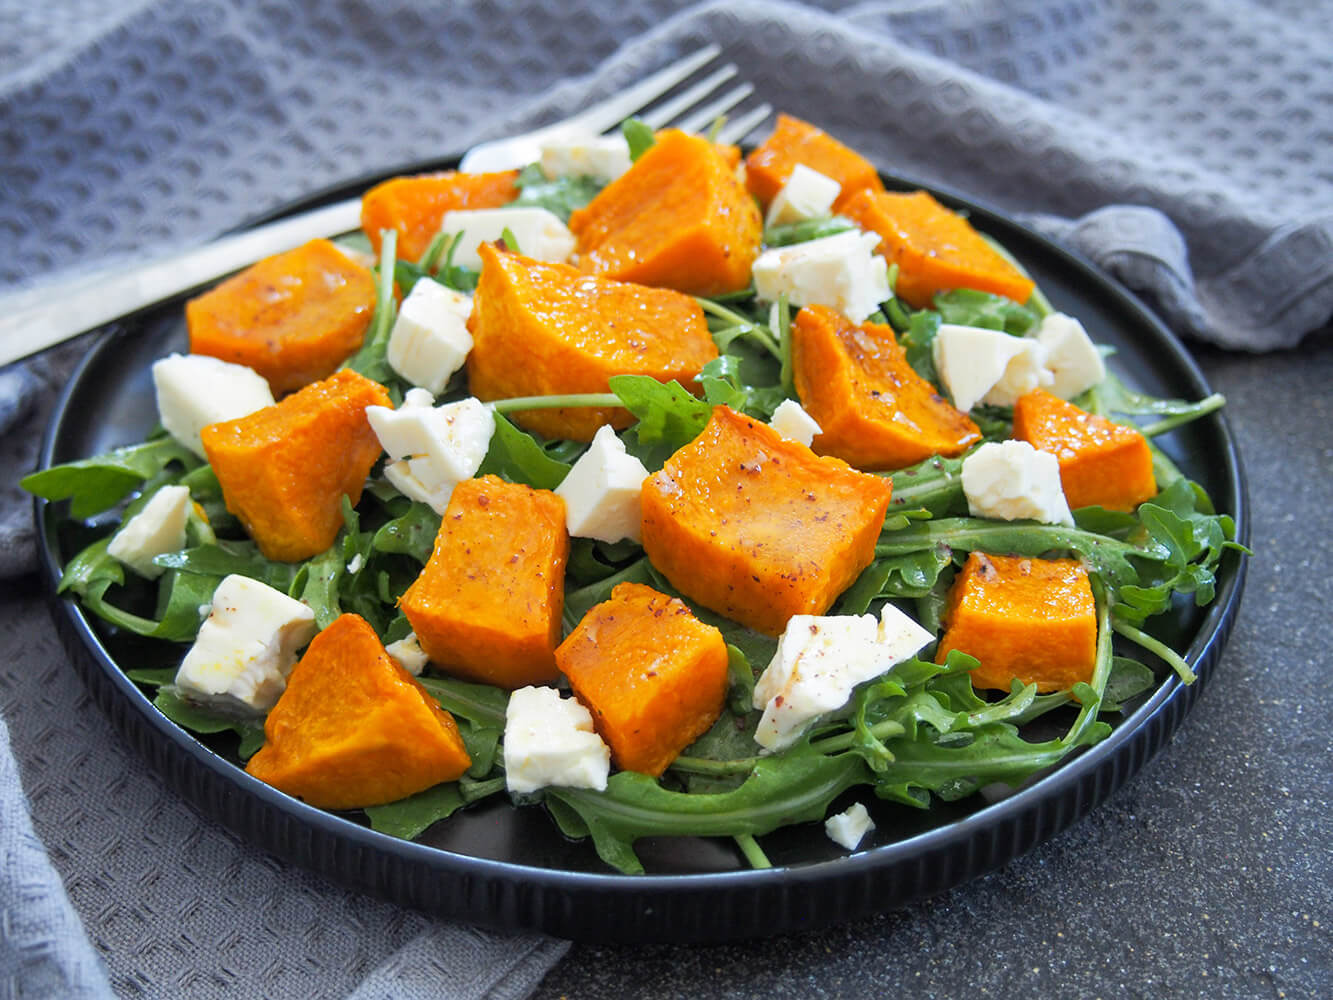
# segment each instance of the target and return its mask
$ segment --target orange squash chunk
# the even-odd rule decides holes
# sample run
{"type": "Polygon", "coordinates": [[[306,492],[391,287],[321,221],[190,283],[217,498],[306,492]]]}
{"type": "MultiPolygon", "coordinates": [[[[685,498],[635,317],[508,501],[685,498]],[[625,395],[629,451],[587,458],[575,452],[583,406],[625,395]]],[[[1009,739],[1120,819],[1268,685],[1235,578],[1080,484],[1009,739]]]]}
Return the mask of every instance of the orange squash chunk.
{"type": "Polygon", "coordinates": [[[219,480],[227,509],[240,519],[267,559],[298,562],[325,550],[333,543],[343,523],[340,498],[346,494],[354,505],[358,502],[365,480],[383,448],[363,413],[367,405],[393,406],[385,388],[347,368],[292,394],[276,404],[237,419],[205,426],[201,433],[205,453],[219,480]]]}
{"type": "Polygon", "coordinates": [[[471,210],[501,207],[513,201],[520,193],[516,183],[517,169],[490,173],[465,173],[453,171],[423,175],[392,178],[372,188],[363,195],[361,217],[362,227],[377,255],[381,248],[381,230],[397,230],[399,235],[396,251],[398,259],[416,261],[423,255],[440,229],[446,212],[457,210],[471,210]]]}
{"type": "Polygon", "coordinates": [[[971,673],[975,688],[1009,690],[1012,679],[1037,684],[1039,692],[1068,689],[1074,682],[1091,680],[1096,655],[1097,619],[1095,604],[1086,569],[1077,560],[1010,557],[972,552],[952,585],[944,618],[946,629],[937,649],[936,662],[943,662],[951,650],[957,649],[976,657],[981,665],[971,673]]]}
{"type": "Polygon", "coordinates": [[[362,808],[392,802],[461,776],[471,764],[455,721],[386,651],[371,626],[356,614],[344,614],[316,636],[288,679],[287,687],[265,721],[266,744],[246,763],[247,773],[316,807],[332,809],[362,808]]]}
{"type": "Polygon", "coordinates": [[[318,239],[292,250],[266,258],[185,304],[191,352],[249,366],[268,380],[276,397],[328,375],[361,346],[376,303],[376,292],[371,272],[342,253],[328,240],[318,239]]]}
{"type": "Polygon", "coordinates": [[[882,191],[884,186],[874,166],[862,156],[818,128],[804,121],[785,114],[779,114],[775,131],[764,143],[752,151],[746,160],[746,181],[748,188],[760,201],[765,209],[786,183],[796,165],[801,164],[838,182],[842,188],[832,208],[840,212],[843,204],[860,190],[882,191]]]}
{"type": "Polygon", "coordinates": [[[807,306],[797,314],[792,333],[792,356],[795,387],[802,404],[823,430],[812,442],[815,452],[836,456],[861,469],[899,469],[935,454],[958,456],[981,437],[976,423],[946,400],[911,368],[890,326],[867,323],[857,328],[838,311],[822,306],[807,306]]]}
{"type": "Polygon", "coordinates": [[[658,777],[682,750],[710,728],[723,709],[728,683],[728,656],[723,636],[717,628],[699,621],[684,603],[641,584],[621,583],[613,588],[610,599],[590,609],[556,651],[557,664],[577,697],[588,707],[598,732],[609,746],[616,766],[658,777]]]}
{"type": "Polygon", "coordinates": [[[959,287],[994,293],[1025,304],[1034,289],[1034,283],[992,248],[964,217],[946,208],[925,191],[907,193],[862,191],[841,206],[840,212],[865,230],[877,233],[882,239],[876,250],[899,269],[894,293],[916,309],[930,307],[936,294],[959,287]]]}
{"type": "Polygon", "coordinates": [[[569,549],[563,500],[552,492],[510,483],[489,475],[456,486],[441,522],[430,561],[398,602],[433,664],[458,676],[511,689],[554,681],[557,676],[554,653],[561,636],[565,568],[569,549]]]}
{"type": "Polygon", "coordinates": [[[693,442],[676,452],[661,470],[645,481],[642,491],[642,543],[650,560],[680,592],[709,608],[763,633],[780,634],[794,614],[823,614],[871,561],[892,491],[887,479],[858,472],[837,458],[817,456],[803,445],[780,437],[770,426],[718,405],[705,429],[693,442]]]}
{"type": "Polygon", "coordinates": [[[1014,409],[1013,437],[1055,455],[1059,463],[1062,486],[1071,509],[1098,504],[1109,510],[1129,512],[1158,493],[1152,469],[1152,455],[1146,440],[1138,431],[1086,411],[1043,390],[1036,390],[1019,398],[1014,409]]]}
{"type": "MultiPolygon", "coordinates": [[[[475,342],[467,360],[470,391],[481,400],[570,393],[607,392],[610,375],[641,374],[689,385],[702,367],[718,356],[701,307],[690,297],[678,292],[587,275],[568,265],[542,262],[485,245],[479,249],[483,265],[469,326],[475,342]]],[[[624,408],[571,408],[515,412],[512,416],[520,425],[547,436],[589,441],[603,423],[626,428],[634,419],[624,408]]]]}
{"type": "Polygon", "coordinates": [[[760,244],[763,224],[759,211],[721,152],[704,138],[666,129],[629,170],[604,188],[587,206],[572,213],[569,225],[576,238],[580,267],[593,274],[701,295],[715,295],[746,288],[760,244]]]}

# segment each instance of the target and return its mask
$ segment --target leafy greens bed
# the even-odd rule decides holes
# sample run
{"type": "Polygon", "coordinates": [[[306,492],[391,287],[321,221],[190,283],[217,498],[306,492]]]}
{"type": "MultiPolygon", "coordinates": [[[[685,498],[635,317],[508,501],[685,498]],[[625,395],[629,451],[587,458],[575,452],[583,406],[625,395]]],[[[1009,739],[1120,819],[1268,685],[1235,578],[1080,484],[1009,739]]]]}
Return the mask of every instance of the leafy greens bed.
{"type": "MultiPolygon", "coordinates": [[[[1184,599],[1203,606],[1214,598],[1219,561],[1235,545],[1233,521],[1154,447],[1154,471],[1161,493],[1131,514],[1088,508],[1074,511],[1075,527],[969,518],[961,481],[962,458],[933,458],[894,473],[892,502],[871,563],[829,613],[861,614],[891,600],[937,633],[953,576],[969,551],[1075,556],[1092,572],[1098,619],[1096,666],[1090,681],[1047,695],[1017,681],[1005,696],[990,701],[974,692],[968,673],[978,661],[956,650],[941,663],[914,657],[857,689],[845,708],[823,717],[788,750],[761,756],[752,736],[760,713],[751,707],[755,676],[773,658],[777,641],[692,604],[696,616],[721,630],[729,647],[731,691],[723,716],[657,779],[630,770],[614,773],[605,792],[554,787],[515,800],[520,807],[542,802],[564,835],[591,839],[600,858],[620,872],[643,871],[633,845],[640,837],[680,835],[730,837],[753,867],[769,864],[757,839],[782,826],[823,819],[846,790],[863,785],[880,799],[918,808],[967,796],[996,781],[1015,785],[1111,732],[1105,717],[1157,684],[1165,668],[1190,682],[1193,672],[1180,654],[1152,634],[1151,619],[1184,599]],[[1039,718],[1047,739],[1031,738],[1039,718]]],[[[411,630],[395,603],[429,558],[441,517],[375,477],[355,509],[344,501],[344,529],[331,549],[299,564],[268,561],[226,508],[217,478],[208,465],[160,430],[145,442],[35,473],[22,482],[27,490],[51,500],[68,500],[67,517],[95,537],[66,564],[59,588],[115,629],[179,645],[193,641],[217,584],[230,573],[255,578],[309,605],[322,629],[346,611],[362,615],[387,644],[411,630]],[[154,560],[166,572],[155,582],[134,577],[106,551],[113,529],[143,508],[159,488],[186,485],[202,512],[189,515],[186,549],[154,560]]],[[[480,472],[549,490],[559,484],[586,445],[565,440],[543,441],[515,426],[504,414],[544,406],[625,406],[638,420],[620,437],[651,473],[702,431],[717,403],[766,421],[784,399],[794,398],[789,335],[791,312],[784,299],[773,313],[749,291],[701,301],[721,356],[700,374],[701,397],[641,375],[612,377],[609,393],[503,401],[494,405],[496,429],[480,472]]],[[[421,683],[458,722],[472,765],[462,778],[365,812],[373,829],[409,839],[469,803],[506,792],[501,750],[507,692],[430,673],[421,683]]],[[[1025,306],[987,293],[961,290],[938,295],[932,309],[912,310],[893,299],[874,320],[891,324],[918,374],[935,381],[932,343],[941,322],[998,329],[1021,337],[1051,308],[1039,291],[1025,306]]],[[[419,260],[398,260],[390,233],[378,261],[380,300],[364,344],[347,365],[388,387],[396,405],[408,387],[386,362],[386,348],[395,313],[391,281],[406,295],[417,281],[436,281],[466,292],[476,287],[477,274],[454,263],[454,246],[439,237],[419,260]]],[[[680,597],[634,542],[607,543],[574,538],[566,578],[564,619],[568,631],[619,582],[634,581],[680,597]]],[[[1147,397],[1110,376],[1074,401],[1089,412],[1148,420],[1139,428],[1151,438],[1219,408],[1219,396],[1193,402],[1147,397]]],[[[235,731],[242,760],[263,745],[263,722],[219,713],[186,700],[173,686],[174,668],[128,670],[131,679],[156,690],[155,705],[167,717],[196,734],[235,731]]],[[[544,207],[565,219],[599,191],[589,178],[550,179],[532,166],[519,174],[520,204],[544,207]]],[[[851,228],[833,217],[768,229],[764,243],[783,246],[851,228]]],[[[1012,413],[985,406],[974,413],[987,441],[1010,437],[1012,413]]],[[[465,380],[457,375],[440,401],[466,396],[465,380]]]]}

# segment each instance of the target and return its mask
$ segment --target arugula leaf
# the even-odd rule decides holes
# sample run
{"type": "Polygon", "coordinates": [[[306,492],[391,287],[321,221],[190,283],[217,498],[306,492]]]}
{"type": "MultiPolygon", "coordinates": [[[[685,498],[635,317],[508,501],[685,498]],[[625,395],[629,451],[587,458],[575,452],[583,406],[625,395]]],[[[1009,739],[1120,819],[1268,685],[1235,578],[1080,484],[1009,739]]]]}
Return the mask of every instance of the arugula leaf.
{"type": "Polygon", "coordinates": [[[810,241],[830,236],[857,228],[851,220],[836,215],[776,225],[766,228],[763,235],[763,243],[769,247],[781,247],[810,241]]]}
{"type": "Polygon", "coordinates": [[[153,704],[165,717],[185,729],[203,735],[232,731],[242,740],[237,752],[243,759],[248,759],[264,744],[263,719],[242,719],[187,701],[170,685],[165,685],[159,689],[153,704]]]}
{"type": "Polygon", "coordinates": [[[755,386],[744,381],[742,371],[744,359],[737,355],[724,353],[704,366],[697,377],[703,388],[706,402],[711,406],[724,405],[760,420],[768,421],[779,404],[789,397],[780,385],[764,386],[755,386]]]}
{"type": "Polygon", "coordinates": [[[387,346],[397,312],[397,305],[393,292],[396,269],[397,229],[381,230],[381,250],[376,285],[377,298],[375,308],[361,347],[344,365],[369,379],[382,383],[396,378],[396,374],[387,362],[387,346]]]}
{"type": "Polygon", "coordinates": [[[711,417],[711,407],[688,392],[677,382],[663,383],[649,376],[635,375],[616,375],[608,380],[610,389],[639,420],[622,439],[628,450],[642,461],[650,472],[660,469],[670,455],[692,441],[701,433],[711,417]]]}
{"type": "Polygon", "coordinates": [[[161,436],[141,444],[116,449],[106,454],[33,472],[22,479],[19,485],[30,493],[51,501],[70,499],[70,516],[75,519],[84,519],[114,506],[139,485],[162,474],[172,462],[179,464],[187,471],[201,465],[198,457],[168,436],[161,436]]]}
{"type": "Polygon", "coordinates": [[[494,474],[511,482],[522,483],[538,488],[552,490],[556,488],[572,468],[572,464],[552,458],[530,434],[519,429],[500,413],[494,413],[495,429],[487,454],[476,475],[494,474]]]}
{"type": "Polygon", "coordinates": [[[653,129],[643,121],[635,117],[631,117],[622,123],[621,130],[628,144],[631,161],[637,161],[656,141],[656,135],[653,129]]]}
{"type": "Polygon", "coordinates": [[[933,456],[914,465],[894,472],[890,476],[893,486],[890,513],[898,508],[911,509],[922,508],[936,517],[967,513],[968,507],[962,485],[962,467],[965,455],[957,458],[933,456]]]}
{"type": "Polygon", "coordinates": [[[1024,336],[1038,325],[1040,318],[1037,312],[1003,296],[970,289],[955,289],[935,295],[934,305],[944,323],[986,328],[1005,332],[1015,336],[1024,336]]]}
{"type": "Polygon", "coordinates": [[[224,540],[158,556],[154,560],[155,565],[183,572],[221,578],[234,574],[249,577],[285,593],[291,585],[297,570],[295,564],[272,561],[264,557],[255,543],[224,540]]]}
{"type": "Polygon", "coordinates": [[[385,523],[374,534],[371,544],[373,549],[378,552],[408,555],[423,566],[429,561],[440,526],[441,518],[429,505],[421,502],[414,502],[406,513],[385,523]]]}
{"type": "Polygon", "coordinates": [[[551,212],[567,224],[573,212],[586,206],[600,191],[603,185],[595,178],[586,176],[547,178],[540,165],[534,163],[522,168],[516,180],[521,194],[510,204],[514,207],[530,207],[543,208],[551,212]]]}

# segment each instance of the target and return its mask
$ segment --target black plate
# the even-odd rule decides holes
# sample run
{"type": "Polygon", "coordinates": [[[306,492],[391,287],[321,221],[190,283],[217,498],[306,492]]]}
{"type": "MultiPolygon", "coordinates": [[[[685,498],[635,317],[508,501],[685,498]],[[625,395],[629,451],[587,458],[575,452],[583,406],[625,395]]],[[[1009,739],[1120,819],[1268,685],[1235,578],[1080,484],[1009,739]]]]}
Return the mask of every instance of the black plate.
{"type": "MultiPolygon", "coordinates": [[[[624,877],[604,867],[588,842],[566,841],[541,808],[516,809],[497,796],[428,829],[419,842],[405,842],[370,830],[358,814],[334,814],[311,808],[252,778],[234,763],[234,739],[198,739],[165,719],[121,668],[175,665],[182,649],[117,633],[54,592],[61,566],[85,540],[61,518],[63,505],[35,503],[53,616],[71,658],[112,722],[180,794],[257,846],[346,883],[431,912],[505,929],[533,929],[580,940],[707,942],[811,929],[893,908],[956,885],[1006,862],[1067,827],[1122,785],[1164,744],[1207,683],[1231,629],[1244,582],[1244,562],[1229,552],[1220,569],[1217,599],[1207,610],[1182,605],[1153,622],[1153,632],[1185,652],[1200,681],[1185,687],[1172,674],[1123,719],[1109,738],[1010,795],[973,798],[920,811],[868,799],[877,825],[868,849],[847,857],[815,823],[780,830],[762,839],[774,869],[748,871],[728,840],[644,839],[636,847],[650,874],[624,877]]],[[[938,190],[940,201],[968,212],[977,227],[1002,241],[1027,267],[1057,308],[1081,318],[1093,338],[1118,349],[1110,365],[1130,384],[1153,394],[1198,399],[1210,393],[1202,374],[1174,336],[1135,299],[1092,266],[995,212],[938,190]]],[[[179,299],[109,328],[74,374],[52,418],[42,454],[43,468],[142,440],[156,421],[149,367],[158,357],[187,347],[179,299]]],[[[1219,509],[1234,514],[1241,542],[1249,536],[1240,460],[1224,417],[1214,415],[1178,430],[1162,442],[1187,474],[1204,484],[1219,509]]],[[[453,161],[431,161],[359,180],[288,207],[290,213],[355,193],[384,177],[451,166],[453,161]]],[[[885,177],[890,188],[919,186],[885,177]]]]}

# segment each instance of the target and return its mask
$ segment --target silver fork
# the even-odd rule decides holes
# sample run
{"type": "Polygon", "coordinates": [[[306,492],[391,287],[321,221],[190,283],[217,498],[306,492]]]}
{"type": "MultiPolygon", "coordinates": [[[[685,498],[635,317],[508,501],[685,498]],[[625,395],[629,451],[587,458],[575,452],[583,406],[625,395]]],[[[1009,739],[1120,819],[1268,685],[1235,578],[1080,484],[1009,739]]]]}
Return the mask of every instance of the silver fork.
{"type": "MultiPolygon", "coordinates": [[[[218,279],[264,257],[300,245],[313,238],[336,236],[360,228],[360,196],[253,228],[162,259],[112,268],[75,278],[78,287],[67,291],[50,284],[0,298],[0,365],[7,364],[92,329],[218,279]]],[[[538,159],[541,144],[553,138],[603,133],[637,112],[653,129],[671,125],[696,133],[741,104],[754,90],[749,83],[740,83],[702,103],[737,75],[737,67],[728,63],[653,106],[717,57],[721,49],[711,44],[573,116],[522,135],[479,144],[465,153],[459,169],[474,171],[498,170],[525,165],[538,159]]],[[[726,122],[716,135],[720,142],[737,143],[761,124],[772,112],[764,103],[726,122]]]]}

